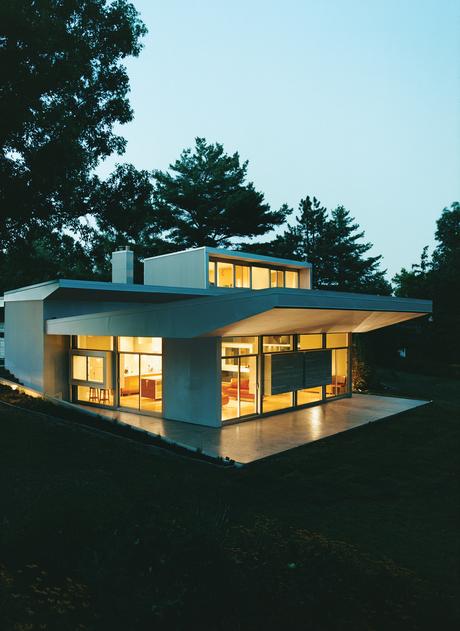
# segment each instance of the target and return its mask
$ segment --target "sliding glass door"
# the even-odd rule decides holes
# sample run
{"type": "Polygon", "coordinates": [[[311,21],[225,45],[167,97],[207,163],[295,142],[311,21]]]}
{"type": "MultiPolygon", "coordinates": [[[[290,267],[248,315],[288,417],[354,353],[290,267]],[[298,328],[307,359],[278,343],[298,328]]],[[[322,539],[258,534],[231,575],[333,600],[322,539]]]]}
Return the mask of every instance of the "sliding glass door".
{"type": "Polygon", "coordinates": [[[126,408],[157,412],[161,413],[162,409],[162,359],[161,355],[151,355],[135,353],[119,353],[119,405],[126,408]]]}
{"type": "Polygon", "coordinates": [[[258,360],[257,356],[243,356],[237,357],[234,356],[222,358],[222,420],[228,420],[250,415],[257,414],[258,410],[257,400],[258,366],[258,360]]]}

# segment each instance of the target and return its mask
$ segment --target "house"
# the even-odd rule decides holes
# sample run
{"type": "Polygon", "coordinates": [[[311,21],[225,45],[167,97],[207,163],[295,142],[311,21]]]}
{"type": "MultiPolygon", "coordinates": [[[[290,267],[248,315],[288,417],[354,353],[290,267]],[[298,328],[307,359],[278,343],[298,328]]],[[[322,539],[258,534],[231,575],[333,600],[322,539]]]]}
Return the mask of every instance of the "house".
{"type": "Polygon", "coordinates": [[[113,408],[213,427],[351,396],[351,334],[361,333],[426,315],[433,309],[430,301],[383,296],[311,290],[313,269],[309,263],[221,249],[204,247],[145,259],[144,264],[144,284],[133,284],[133,252],[127,249],[112,253],[112,282],[103,282],[60,279],[5,292],[5,325],[6,367],[24,384],[51,396],[98,408],[113,408]]]}

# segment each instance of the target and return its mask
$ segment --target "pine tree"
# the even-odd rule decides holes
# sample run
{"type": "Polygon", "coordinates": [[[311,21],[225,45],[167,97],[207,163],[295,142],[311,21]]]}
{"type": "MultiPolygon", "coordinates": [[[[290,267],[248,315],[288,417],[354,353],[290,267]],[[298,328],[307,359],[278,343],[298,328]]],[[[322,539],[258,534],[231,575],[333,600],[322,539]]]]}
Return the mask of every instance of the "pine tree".
{"type": "Polygon", "coordinates": [[[239,154],[227,155],[221,143],[210,144],[203,138],[196,138],[195,148],[184,150],[177,161],[170,165],[170,172],[154,171],[155,185],[154,204],[162,223],[165,233],[165,238],[171,242],[172,248],[179,247],[184,248],[202,246],[227,247],[233,244],[235,239],[262,235],[284,222],[287,213],[284,207],[277,211],[271,211],[268,204],[264,203],[264,195],[254,189],[254,184],[246,181],[248,162],[240,163],[239,154]]]}

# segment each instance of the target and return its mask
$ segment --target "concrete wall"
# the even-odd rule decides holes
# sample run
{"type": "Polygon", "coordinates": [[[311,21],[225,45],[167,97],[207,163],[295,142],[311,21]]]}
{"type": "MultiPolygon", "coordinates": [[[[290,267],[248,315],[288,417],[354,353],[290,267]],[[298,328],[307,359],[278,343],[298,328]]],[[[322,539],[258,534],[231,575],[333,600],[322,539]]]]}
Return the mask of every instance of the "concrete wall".
{"type": "Polygon", "coordinates": [[[187,251],[155,257],[144,261],[144,284],[149,285],[195,288],[207,288],[207,260],[205,247],[199,249],[187,251]]]}
{"type": "Polygon", "coordinates": [[[58,335],[45,335],[44,342],[44,391],[48,395],[66,400],[70,400],[69,374],[69,357],[70,337],[58,335]]]}
{"type": "Polygon", "coordinates": [[[43,391],[44,387],[44,376],[43,372],[44,360],[44,334],[43,301],[24,301],[20,302],[5,302],[5,367],[9,370],[25,385],[43,391]]]}
{"type": "Polygon", "coordinates": [[[163,339],[163,394],[164,418],[217,427],[221,427],[221,399],[220,338],[213,337],[196,339],[163,339]]]}

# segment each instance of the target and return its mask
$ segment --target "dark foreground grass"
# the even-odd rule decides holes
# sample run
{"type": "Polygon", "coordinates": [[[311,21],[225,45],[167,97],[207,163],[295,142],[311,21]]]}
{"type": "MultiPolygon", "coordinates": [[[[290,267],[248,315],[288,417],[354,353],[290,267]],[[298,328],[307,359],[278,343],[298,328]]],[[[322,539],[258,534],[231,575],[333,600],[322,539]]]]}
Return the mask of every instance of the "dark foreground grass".
{"type": "Polygon", "coordinates": [[[70,423],[60,423],[0,404],[0,626],[1,630],[140,629],[228,629],[391,630],[456,628],[455,595],[458,588],[458,461],[460,410],[456,385],[409,377],[387,373],[384,381],[395,391],[414,394],[439,399],[431,405],[306,446],[243,469],[225,469],[186,459],[149,445],[139,444],[70,423]]]}

